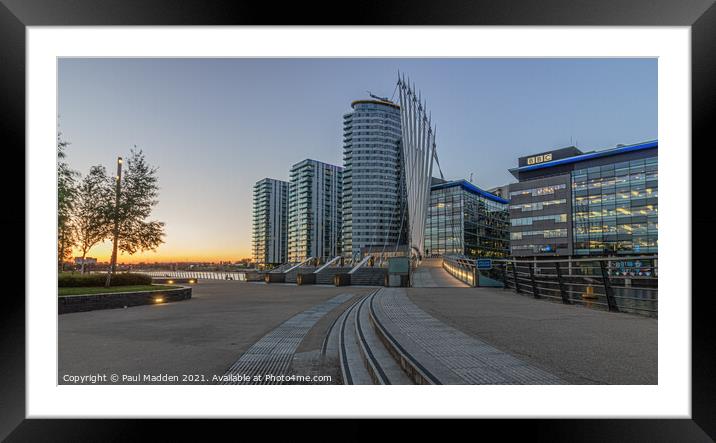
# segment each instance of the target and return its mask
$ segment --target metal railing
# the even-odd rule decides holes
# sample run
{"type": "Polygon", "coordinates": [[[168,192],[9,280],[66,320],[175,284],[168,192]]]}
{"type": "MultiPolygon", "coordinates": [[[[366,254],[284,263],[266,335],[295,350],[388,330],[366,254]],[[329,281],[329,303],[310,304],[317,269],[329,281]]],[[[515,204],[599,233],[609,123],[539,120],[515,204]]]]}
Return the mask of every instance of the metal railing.
{"type": "Polygon", "coordinates": [[[568,304],[577,304],[613,312],[629,312],[658,317],[658,256],[623,256],[621,257],[602,257],[529,260],[525,259],[492,259],[492,269],[482,270],[476,268],[475,260],[459,257],[444,257],[443,266],[451,275],[472,286],[480,286],[481,276],[487,280],[501,282],[506,289],[512,289],[518,293],[568,304]]]}
{"type": "Polygon", "coordinates": [[[154,277],[182,278],[197,279],[224,280],[247,281],[246,272],[238,271],[224,272],[202,271],[136,271],[154,277]]]}
{"type": "Polygon", "coordinates": [[[464,258],[455,256],[444,256],[442,265],[444,269],[455,278],[473,287],[477,285],[477,278],[476,273],[477,271],[474,260],[464,258]]]}

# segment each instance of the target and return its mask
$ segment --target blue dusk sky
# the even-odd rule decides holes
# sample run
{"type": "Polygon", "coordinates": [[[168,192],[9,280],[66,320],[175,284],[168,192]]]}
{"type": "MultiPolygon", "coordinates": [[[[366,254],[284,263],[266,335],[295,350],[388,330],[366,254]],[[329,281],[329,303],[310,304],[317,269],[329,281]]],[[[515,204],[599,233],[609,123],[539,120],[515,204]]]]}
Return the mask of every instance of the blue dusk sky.
{"type": "MultiPolygon", "coordinates": [[[[398,70],[408,74],[427,102],[437,129],[437,149],[442,169],[447,179],[472,178],[476,185],[485,189],[516,181],[507,170],[517,165],[517,157],[575,144],[583,150],[595,150],[657,138],[657,59],[412,59],[404,58],[240,59],[90,59],[59,59],[59,125],[65,139],[71,143],[67,158],[70,166],[84,174],[95,163],[112,169],[117,156],[127,156],[133,144],[144,151],[150,164],[159,167],[160,199],[152,218],[166,222],[166,243],[154,252],[119,257],[124,262],[176,260],[234,260],[250,256],[252,185],[264,176],[286,180],[290,166],[306,158],[342,165],[342,117],[354,99],[368,98],[368,91],[380,96],[393,97],[398,70]]],[[[89,254],[103,260],[109,256],[109,245],[99,245],[89,254]]]]}

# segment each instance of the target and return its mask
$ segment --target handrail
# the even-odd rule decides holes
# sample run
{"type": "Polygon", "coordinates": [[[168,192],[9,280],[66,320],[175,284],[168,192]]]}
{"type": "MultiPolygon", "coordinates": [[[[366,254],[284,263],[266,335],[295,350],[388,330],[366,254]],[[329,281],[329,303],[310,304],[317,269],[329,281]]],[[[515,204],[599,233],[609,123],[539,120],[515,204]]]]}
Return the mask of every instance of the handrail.
{"type": "Polygon", "coordinates": [[[314,259],[314,257],[311,257],[295,265],[284,271],[282,272],[285,274],[305,264],[314,259]]]}
{"type": "Polygon", "coordinates": [[[316,270],[315,272],[314,270],[314,274],[317,274],[325,268],[329,266],[339,260],[340,260],[341,256],[337,256],[327,262],[316,270]]]}
{"type": "Polygon", "coordinates": [[[367,263],[371,258],[373,256],[369,255],[365,255],[367,256],[365,257],[348,272],[348,274],[352,274],[367,263]]]}
{"type": "MultiPolygon", "coordinates": [[[[659,257],[655,255],[649,256],[626,256],[597,256],[581,258],[551,259],[542,259],[536,260],[537,263],[553,263],[558,262],[562,263],[573,262],[619,261],[632,260],[655,260],[659,257]]],[[[507,262],[509,263],[514,262],[519,264],[524,263],[535,263],[534,259],[517,259],[513,258],[505,259],[497,259],[492,259],[493,262],[507,262]]]]}
{"type": "Polygon", "coordinates": [[[447,255],[443,257],[445,270],[463,282],[480,286],[480,276],[488,277],[492,281],[496,280],[503,283],[505,289],[511,289],[518,293],[530,295],[536,298],[546,298],[561,301],[566,304],[576,304],[618,312],[628,312],[646,314],[654,316],[658,314],[658,255],[654,255],[569,258],[531,260],[510,258],[502,259],[492,259],[492,268],[483,270],[476,268],[476,260],[461,256],[451,256],[447,255]],[[613,267],[612,262],[641,261],[646,262],[636,266],[613,267]]]}

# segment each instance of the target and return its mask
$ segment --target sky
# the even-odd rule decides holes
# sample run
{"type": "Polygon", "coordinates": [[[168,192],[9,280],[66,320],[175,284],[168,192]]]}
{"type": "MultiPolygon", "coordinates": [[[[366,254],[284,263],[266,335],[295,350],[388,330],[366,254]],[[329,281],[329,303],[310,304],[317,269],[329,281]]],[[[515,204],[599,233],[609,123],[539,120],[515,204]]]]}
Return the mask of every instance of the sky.
{"type": "MultiPolygon", "coordinates": [[[[102,164],[112,171],[117,156],[127,156],[134,145],[144,152],[150,165],[158,167],[160,194],[152,218],[166,223],[165,243],[156,250],[118,258],[120,262],[189,261],[232,261],[250,257],[252,184],[265,177],[287,180],[290,166],[306,158],[342,165],[342,115],[350,111],[351,101],[368,97],[368,92],[397,100],[395,89],[398,71],[406,73],[426,100],[437,129],[437,148],[440,164],[447,180],[473,177],[473,184],[486,189],[516,181],[507,170],[517,165],[517,157],[572,145],[588,151],[657,139],[657,59],[611,58],[590,59],[360,58],[234,58],[138,59],[116,58],[63,58],[58,61],[58,111],[60,132],[71,144],[67,150],[67,162],[84,175],[92,165],[102,164]]],[[[107,261],[112,249],[107,242],[92,249],[89,255],[107,261]]]]}

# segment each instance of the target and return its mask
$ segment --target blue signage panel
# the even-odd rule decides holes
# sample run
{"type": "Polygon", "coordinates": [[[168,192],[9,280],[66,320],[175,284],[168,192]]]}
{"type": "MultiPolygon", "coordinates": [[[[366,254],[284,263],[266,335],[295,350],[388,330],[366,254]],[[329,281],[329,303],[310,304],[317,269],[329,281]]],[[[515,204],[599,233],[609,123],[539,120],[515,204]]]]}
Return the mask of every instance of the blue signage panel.
{"type": "Polygon", "coordinates": [[[476,265],[477,269],[488,270],[492,268],[492,263],[491,259],[477,259],[476,261],[476,265]]]}

